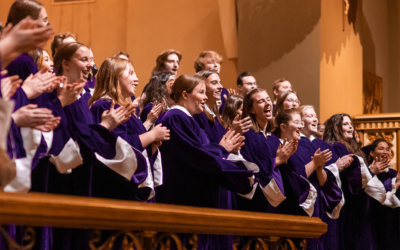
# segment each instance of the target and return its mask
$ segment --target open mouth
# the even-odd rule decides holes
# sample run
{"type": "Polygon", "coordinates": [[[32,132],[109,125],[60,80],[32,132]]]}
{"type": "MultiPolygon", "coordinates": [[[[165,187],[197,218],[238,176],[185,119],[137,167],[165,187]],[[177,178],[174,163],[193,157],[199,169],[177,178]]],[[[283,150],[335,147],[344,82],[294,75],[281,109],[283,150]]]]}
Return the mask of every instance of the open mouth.
{"type": "Polygon", "coordinates": [[[263,112],[266,117],[272,116],[272,111],[271,106],[267,106],[265,110],[264,108],[264,112],[263,112]]]}

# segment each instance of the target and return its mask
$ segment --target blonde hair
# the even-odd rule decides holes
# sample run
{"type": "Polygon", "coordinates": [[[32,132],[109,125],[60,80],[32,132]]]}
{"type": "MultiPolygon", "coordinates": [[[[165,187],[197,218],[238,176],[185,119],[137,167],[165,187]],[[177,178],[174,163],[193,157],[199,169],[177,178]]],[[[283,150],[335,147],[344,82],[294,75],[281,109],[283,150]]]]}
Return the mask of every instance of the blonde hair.
{"type": "Polygon", "coordinates": [[[303,114],[305,110],[311,108],[315,111],[315,110],[314,106],[310,105],[304,105],[300,106],[298,109],[297,107],[297,111],[299,111],[301,116],[302,119],[304,115],[305,114],[303,114]]]}
{"type": "Polygon", "coordinates": [[[120,83],[119,78],[122,73],[131,62],[127,60],[115,57],[110,57],[105,60],[102,64],[97,74],[96,81],[96,87],[92,96],[89,101],[89,108],[99,99],[107,96],[111,98],[116,104],[123,106],[130,104],[132,102],[130,98],[123,98],[121,91],[120,83]]]}

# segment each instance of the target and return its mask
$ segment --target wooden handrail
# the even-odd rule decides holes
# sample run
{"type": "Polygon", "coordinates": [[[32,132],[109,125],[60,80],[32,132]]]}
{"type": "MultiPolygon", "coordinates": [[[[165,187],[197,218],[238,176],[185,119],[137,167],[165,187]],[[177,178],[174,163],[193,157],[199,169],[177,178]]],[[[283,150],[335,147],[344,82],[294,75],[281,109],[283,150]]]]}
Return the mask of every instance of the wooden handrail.
{"type": "Polygon", "coordinates": [[[155,204],[127,201],[59,195],[36,193],[22,194],[0,193],[0,224],[13,224],[29,226],[46,226],[89,229],[103,229],[135,231],[133,230],[182,233],[221,234],[288,237],[303,238],[316,238],[327,231],[327,225],[317,218],[312,218],[304,216],[295,216],[237,211],[159,204],[155,204]]]}

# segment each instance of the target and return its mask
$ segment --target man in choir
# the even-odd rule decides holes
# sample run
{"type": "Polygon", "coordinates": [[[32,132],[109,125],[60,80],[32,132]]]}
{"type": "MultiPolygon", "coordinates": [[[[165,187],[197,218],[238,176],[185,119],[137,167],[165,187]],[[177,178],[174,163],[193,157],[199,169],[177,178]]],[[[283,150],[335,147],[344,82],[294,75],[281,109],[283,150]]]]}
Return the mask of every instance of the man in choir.
{"type": "Polygon", "coordinates": [[[256,88],[257,88],[258,85],[256,80],[252,74],[250,72],[246,71],[245,71],[238,76],[237,81],[237,89],[238,95],[240,95],[244,98],[247,94],[247,93],[256,88]]]}
{"type": "Polygon", "coordinates": [[[171,49],[164,51],[157,57],[156,62],[156,66],[153,70],[152,75],[153,77],[157,72],[162,71],[169,71],[177,75],[177,72],[180,66],[180,63],[182,59],[182,57],[181,53],[172,49],[171,49]]]}
{"type": "Polygon", "coordinates": [[[275,106],[278,98],[283,93],[287,91],[292,91],[292,87],[291,83],[284,78],[279,78],[281,79],[277,79],[273,84],[273,90],[274,100],[273,104],[275,108],[275,106]]]}

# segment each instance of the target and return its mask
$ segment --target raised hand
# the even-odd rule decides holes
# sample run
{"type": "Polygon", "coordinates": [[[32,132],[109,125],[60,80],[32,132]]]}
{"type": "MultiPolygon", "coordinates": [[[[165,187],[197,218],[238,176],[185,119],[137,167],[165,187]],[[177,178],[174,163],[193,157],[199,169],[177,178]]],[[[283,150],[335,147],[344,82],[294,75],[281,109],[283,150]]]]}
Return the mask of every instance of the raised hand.
{"type": "Polygon", "coordinates": [[[61,78],[54,75],[55,74],[47,73],[47,72],[45,68],[39,72],[34,75],[31,74],[23,83],[21,88],[23,89],[29,100],[37,97],[46,92],[50,92],[57,88],[61,80],[61,78]]]}
{"type": "Polygon", "coordinates": [[[1,59],[4,67],[22,53],[44,47],[47,42],[54,34],[51,26],[47,26],[39,28],[36,25],[36,21],[32,20],[31,17],[26,17],[13,27],[11,23],[6,26],[3,30],[1,38],[2,57],[1,59]]]}
{"type": "Polygon", "coordinates": [[[116,109],[115,108],[115,103],[113,100],[112,102],[109,110],[105,110],[102,114],[102,120],[100,124],[106,128],[111,131],[121,124],[121,123],[126,122],[129,117],[127,119],[127,111],[125,107],[121,106],[116,109]]]}
{"type": "Polygon", "coordinates": [[[317,168],[325,166],[326,162],[328,162],[332,157],[332,152],[328,149],[322,151],[321,152],[319,148],[314,154],[314,155],[312,158],[312,160],[317,168]]]}
{"type": "Polygon", "coordinates": [[[51,110],[44,108],[37,108],[37,104],[29,104],[18,109],[11,115],[13,119],[15,124],[19,127],[27,127],[41,130],[42,131],[47,132],[56,128],[60,121],[61,117],[54,117],[51,110]]]}
{"type": "Polygon", "coordinates": [[[223,146],[228,152],[236,154],[244,144],[244,142],[242,142],[246,139],[238,133],[234,133],[236,132],[233,130],[229,130],[223,137],[220,142],[219,145],[223,146]]]}
{"type": "Polygon", "coordinates": [[[165,103],[163,98],[163,101],[159,104],[158,105],[156,100],[153,104],[153,106],[147,117],[147,119],[146,121],[152,124],[154,124],[157,120],[160,114],[164,109],[165,103]]]}
{"type": "MultiPolygon", "coordinates": [[[[14,95],[16,91],[19,87],[22,82],[22,81],[17,74],[13,76],[7,77],[3,79],[1,79],[1,91],[2,97],[4,100],[8,100],[14,95]]],[[[7,70],[5,70],[0,72],[1,76],[3,76],[7,75],[7,70]]]]}
{"type": "Polygon", "coordinates": [[[390,159],[388,158],[380,160],[379,157],[376,157],[369,167],[372,172],[376,175],[380,173],[385,172],[385,171],[389,166],[390,159]]]}
{"type": "MultiPolygon", "coordinates": [[[[236,95],[237,95],[236,90],[235,90],[231,88],[226,90],[228,90],[228,92],[229,96],[236,95]]],[[[226,102],[228,98],[228,96],[224,94],[223,97],[225,100],[226,102]]]]}
{"type": "Polygon", "coordinates": [[[230,124],[230,129],[234,130],[235,132],[240,134],[241,135],[242,135],[247,132],[251,128],[252,124],[252,122],[249,116],[241,120],[239,120],[239,115],[238,113],[232,122],[231,126],[230,124]]]}
{"type": "Polygon", "coordinates": [[[170,130],[166,127],[164,126],[163,128],[162,124],[159,124],[153,128],[153,129],[149,132],[153,134],[154,138],[153,142],[154,141],[165,141],[170,139],[170,130]]]}
{"type": "Polygon", "coordinates": [[[79,95],[82,91],[85,85],[85,81],[81,79],[78,82],[70,84],[67,84],[67,78],[65,77],[60,77],[61,81],[60,86],[57,91],[58,91],[58,97],[60,100],[62,107],[64,107],[71,104],[77,100],[79,95]]]}
{"type": "Polygon", "coordinates": [[[350,155],[346,155],[340,158],[335,162],[337,163],[335,163],[338,168],[339,172],[340,172],[344,169],[350,166],[353,161],[353,154],[348,154],[350,155]]]}
{"type": "Polygon", "coordinates": [[[276,155],[276,165],[280,165],[286,162],[290,157],[292,155],[296,152],[297,148],[298,142],[297,140],[292,140],[288,142],[287,143],[287,139],[285,137],[283,144],[278,147],[276,155]]]}

